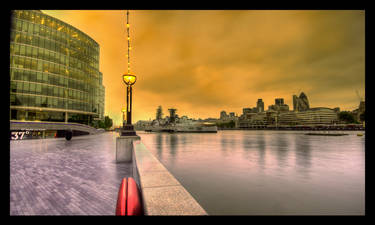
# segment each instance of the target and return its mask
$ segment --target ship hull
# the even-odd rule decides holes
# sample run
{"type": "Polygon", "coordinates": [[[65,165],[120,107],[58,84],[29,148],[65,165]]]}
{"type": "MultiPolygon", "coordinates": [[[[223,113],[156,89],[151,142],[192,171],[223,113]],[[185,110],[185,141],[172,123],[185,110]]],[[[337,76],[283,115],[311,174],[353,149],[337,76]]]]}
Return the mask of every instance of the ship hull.
{"type": "Polygon", "coordinates": [[[215,126],[210,126],[206,127],[202,126],[203,127],[199,126],[195,127],[196,126],[189,126],[187,127],[178,127],[176,128],[176,132],[189,133],[217,133],[217,127],[215,126]]]}
{"type": "Polygon", "coordinates": [[[217,129],[216,131],[177,131],[175,132],[184,133],[217,133],[217,129]]]}
{"type": "Polygon", "coordinates": [[[147,127],[145,130],[145,131],[150,132],[158,132],[183,133],[217,133],[217,127],[215,126],[178,126],[172,127],[147,127]]]}

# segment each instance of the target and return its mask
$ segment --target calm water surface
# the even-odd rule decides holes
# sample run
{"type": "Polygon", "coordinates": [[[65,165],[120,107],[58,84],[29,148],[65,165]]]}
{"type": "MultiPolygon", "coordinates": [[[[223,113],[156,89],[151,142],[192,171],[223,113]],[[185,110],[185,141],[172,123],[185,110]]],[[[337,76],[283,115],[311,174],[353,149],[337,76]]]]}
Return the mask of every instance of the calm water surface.
{"type": "Polygon", "coordinates": [[[220,131],[215,134],[210,133],[202,134],[193,133],[189,134],[150,133],[138,132],[146,146],[182,184],[210,215],[321,215],[364,214],[365,196],[365,138],[357,136],[355,132],[347,132],[349,136],[309,136],[297,131],[220,131]]]}

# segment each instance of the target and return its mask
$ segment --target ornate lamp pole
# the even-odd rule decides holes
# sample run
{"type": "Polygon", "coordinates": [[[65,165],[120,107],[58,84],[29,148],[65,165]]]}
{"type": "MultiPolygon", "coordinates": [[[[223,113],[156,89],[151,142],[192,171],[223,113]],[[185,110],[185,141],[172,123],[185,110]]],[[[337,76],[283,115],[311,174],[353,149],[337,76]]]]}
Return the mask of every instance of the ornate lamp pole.
{"type": "Polygon", "coordinates": [[[123,80],[124,82],[127,86],[127,97],[126,120],[126,125],[124,122],[123,126],[123,129],[121,133],[121,136],[132,136],[136,135],[136,132],[134,131],[134,127],[131,122],[132,101],[132,86],[136,81],[136,76],[131,74],[125,74],[123,76],[123,80]]]}
{"type": "Polygon", "coordinates": [[[122,123],[124,127],[125,121],[125,116],[126,108],[122,108],[122,123]]]}
{"type": "Polygon", "coordinates": [[[127,56],[128,60],[128,69],[127,73],[123,74],[122,78],[124,82],[127,86],[127,92],[126,96],[127,96],[126,100],[127,104],[126,111],[126,123],[127,124],[123,123],[123,128],[121,132],[121,136],[136,136],[136,131],[135,133],[134,127],[131,123],[132,100],[132,85],[134,85],[136,81],[136,77],[135,75],[130,73],[130,49],[131,49],[130,45],[129,26],[130,28],[129,21],[129,11],[127,11],[127,30],[128,52],[127,56]]]}

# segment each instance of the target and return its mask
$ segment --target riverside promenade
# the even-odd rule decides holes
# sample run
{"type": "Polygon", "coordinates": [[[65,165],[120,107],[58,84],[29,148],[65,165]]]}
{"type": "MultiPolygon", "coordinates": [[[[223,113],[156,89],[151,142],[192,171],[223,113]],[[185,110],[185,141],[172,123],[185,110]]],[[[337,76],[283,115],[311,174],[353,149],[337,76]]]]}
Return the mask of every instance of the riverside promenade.
{"type": "Polygon", "coordinates": [[[116,163],[116,138],[118,134],[114,132],[74,137],[68,142],[63,138],[10,141],[10,215],[114,215],[119,187],[123,177],[132,176],[133,170],[132,163],[116,163]]]}
{"type": "Polygon", "coordinates": [[[116,162],[116,138],[120,135],[116,132],[108,132],[104,133],[74,137],[69,142],[63,138],[10,141],[10,215],[115,215],[117,197],[121,181],[125,177],[134,177],[139,187],[144,215],[208,215],[205,211],[179,182],[140,141],[133,142],[131,150],[132,158],[130,163],[116,162]]]}

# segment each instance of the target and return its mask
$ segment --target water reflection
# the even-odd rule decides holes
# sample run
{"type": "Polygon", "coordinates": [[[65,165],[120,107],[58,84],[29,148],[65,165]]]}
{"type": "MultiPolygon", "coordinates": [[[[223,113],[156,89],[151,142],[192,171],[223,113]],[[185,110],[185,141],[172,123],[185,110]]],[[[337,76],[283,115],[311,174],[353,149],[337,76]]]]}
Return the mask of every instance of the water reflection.
{"type": "Polygon", "coordinates": [[[287,154],[289,146],[288,145],[288,141],[286,140],[288,136],[285,134],[283,135],[277,135],[276,141],[277,151],[277,157],[278,165],[281,167],[285,167],[287,163],[287,154]]]}
{"type": "Polygon", "coordinates": [[[354,214],[363,214],[364,202],[364,164],[363,147],[364,140],[352,135],[340,140],[332,138],[307,136],[297,132],[279,131],[220,131],[216,134],[154,134],[156,138],[147,139],[142,137],[143,142],[150,141],[149,146],[158,146],[149,150],[159,156],[164,152],[162,162],[175,177],[185,181],[183,185],[187,188],[209,213],[216,215],[235,213],[240,214],[258,215],[267,214],[354,214]],[[210,151],[202,151],[207,145],[210,151]]]}
{"type": "Polygon", "coordinates": [[[295,150],[296,161],[297,167],[297,172],[301,173],[302,175],[307,176],[309,175],[309,170],[311,166],[311,141],[309,136],[305,135],[295,135],[294,140],[295,138],[295,146],[299,146],[295,150]]]}
{"type": "Polygon", "coordinates": [[[65,141],[64,144],[64,148],[68,149],[69,148],[72,146],[73,141],[65,141]]]}
{"type": "Polygon", "coordinates": [[[48,150],[48,143],[43,139],[41,139],[41,140],[38,144],[37,146],[39,146],[39,152],[47,152],[48,150]]]}
{"type": "Polygon", "coordinates": [[[265,165],[265,154],[266,144],[264,134],[260,134],[256,136],[257,143],[257,147],[256,147],[258,151],[259,156],[258,159],[258,164],[259,164],[261,169],[263,170],[265,165]]]}
{"type": "Polygon", "coordinates": [[[228,152],[237,147],[237,139],[236,135],[229,135],[226,133],[222,133],[221,138],[220,136],[222,150],[223,152],[227,152],[228,149],[228,152]]]}
{"type": "Polygon", "coordinates": [[[185,135],[182,135],[181,138],[181,145],[184,146],[187,144],[186,137],[186,135],[189,135],[187,134],[185,135]]]}
{"type": "Polygon", "coordinates": [[[169,135],[170,147],[170,153],[173,158],[175,158],[177,150],[176,152],[176,150],[178,143],[178,138],[177,134],[171,134],[169,135]]]}
{"type": "Polygon", "coordinates": [[[244,135],[242,139],[242,142],[243,150],[247,150],[251,149],[255,146],[254,144],[254,140],[253,136],[249,135],[244,135]]]}
{"type": "Polygon", "coordinates": [[[156,151],[158,158],[162,159],[162,148],[163,148],[162,144],[163,140],[162,135],[161,133],[156,133],[158,134],[155,134],[156,143],[156,147],[157,153],[156,151]]]}
{"type": "Polygon", "coordinates": [[[221,139],[220,137],[221,145],[221,150],[224,152],[226,152],[228,144],[228,141],[225,135],[223,134],[221,134],[221,139]]]}

